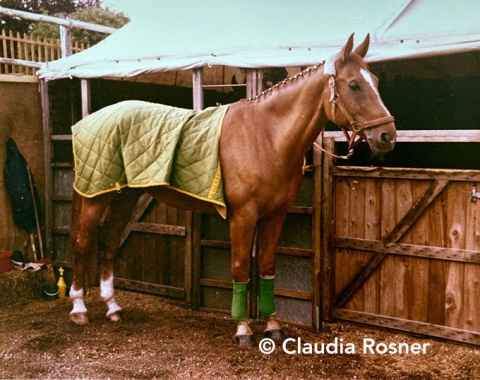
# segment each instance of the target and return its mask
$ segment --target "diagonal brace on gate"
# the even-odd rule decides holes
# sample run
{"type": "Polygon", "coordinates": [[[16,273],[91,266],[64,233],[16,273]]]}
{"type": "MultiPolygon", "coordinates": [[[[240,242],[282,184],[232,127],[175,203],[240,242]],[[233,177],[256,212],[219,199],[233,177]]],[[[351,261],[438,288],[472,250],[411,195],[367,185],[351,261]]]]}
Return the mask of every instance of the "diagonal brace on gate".
{"type": "MultiPolygon", "coordinates": [[[[395,243],[399,241],[412,226],[415,222],[434,201],[438,197],[449,182],[448,180],[435,180],[420,198],[415,202],[407,213],[393,229],[393,230],[384,237],[383,243],[395,243]]],[[[340,308],[345,305],[348,301],[383,261],[388,254],[387,252],[381,252],[373,255],[369,261],[358,271],[349,283],[345,286],[334,300],[335,307],[340,308]]]]}

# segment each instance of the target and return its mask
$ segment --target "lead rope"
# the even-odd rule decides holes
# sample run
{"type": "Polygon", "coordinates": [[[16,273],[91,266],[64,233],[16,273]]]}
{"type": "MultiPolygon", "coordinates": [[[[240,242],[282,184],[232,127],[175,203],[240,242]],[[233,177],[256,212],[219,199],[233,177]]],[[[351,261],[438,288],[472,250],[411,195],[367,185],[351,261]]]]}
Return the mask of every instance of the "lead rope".
{"type": "Polygon", "coordinates": [[[347,160],[353,155],[353,149],[349,149],[347,155],[337,155],[328,151],[321,146],[316,142],[313,144],[323,152],[331,156],[332,157],[340,159],[347,160]]]}

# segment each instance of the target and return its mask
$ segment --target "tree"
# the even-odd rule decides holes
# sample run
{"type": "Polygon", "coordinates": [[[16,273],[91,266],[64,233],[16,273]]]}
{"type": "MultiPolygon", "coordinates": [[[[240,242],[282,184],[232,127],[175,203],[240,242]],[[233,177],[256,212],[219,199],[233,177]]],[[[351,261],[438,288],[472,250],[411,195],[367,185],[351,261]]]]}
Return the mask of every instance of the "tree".
{"type": "MultiPolygon", "coordinates": [[[[0,6],[7,8],[28,12],[53,16],[63,17],[72,15],[82,10],[92,8],[100,8],[101,0],[0,0],[0,6]]],[[[11,17],[0,14],[0,29],[5,29],[13,32],[27,33],[36,28],[36,22],[28,20],[23,20],[16,17],[11,17]]],[[[128,18],[123,14],[118,14],[120,22],[128,18]]],[[[91,20],[84,20],[79,18],[79,20],[96,23],[95,18],[91,20]]],[[[100,17],[100,21],[103,18],[110,18],[106,16],[100,17]]]]}
{"type": "MultiPolygon", "coordinates": [[[[117,13],[107,9],[96,6],[88,6],[78,10],[68,15],[69,18],[76,20],[117,28],[119,28],[129,22],[129,18],[122,13],[117,13]]],[[[91,31],[78,28],[72,28],[72,38],[74,41],[83,42],[91,46],[97,43],[106,37],[106,34],[91,31]]],[[[46,38],[51,38],[56,39],[60,38],[60,33],[58,25],[40,22],[32,30],[32,35],[37,37],[46,38]]]]}
{"type": "MultiPolygon", "coordinates": [[[[105,8],[100,8],[101,0],[0,0],[0,6],[7,8],[59,17],[67,17],[77,20],[91,23],[119,28],[129,22],[129,18],[122,13],[117,13],[105,8]]],[[[32,33],[35,37],[57,39],[61,37],[58,25],[48,23],[36,22],[8,16],[0,15],[0,29],[4,29],[16,33],[32,33]]],[[[108,35],[77,28],[72,28],[72,35],[73,40],[93,45],[106,37],[108,35]]]]}

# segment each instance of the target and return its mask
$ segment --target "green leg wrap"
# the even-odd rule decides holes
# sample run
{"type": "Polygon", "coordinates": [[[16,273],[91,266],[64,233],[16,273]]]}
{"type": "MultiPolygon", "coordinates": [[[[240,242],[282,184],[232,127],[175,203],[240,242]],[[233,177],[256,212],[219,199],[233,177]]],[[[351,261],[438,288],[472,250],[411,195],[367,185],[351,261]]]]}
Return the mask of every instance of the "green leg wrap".
{"type": "Polygon", "coordinates": [[[233,282],[233,294],[231,314],[234,321],[236,322],[240,322],[248,320],[249,314],[248,316],[247,303],[247,288],[248,282],[240,283],[242,282],[233,282]]]}
{"type": "Polygon", "coordinates": [[[267,279],[260,276],[260,280],[259,284],[260,286],[259,301],[259,306],[260,316],[264,318],[270,317],[275,314],[274,288],[274,284],[275,278],[269,278],[267,279]]]}

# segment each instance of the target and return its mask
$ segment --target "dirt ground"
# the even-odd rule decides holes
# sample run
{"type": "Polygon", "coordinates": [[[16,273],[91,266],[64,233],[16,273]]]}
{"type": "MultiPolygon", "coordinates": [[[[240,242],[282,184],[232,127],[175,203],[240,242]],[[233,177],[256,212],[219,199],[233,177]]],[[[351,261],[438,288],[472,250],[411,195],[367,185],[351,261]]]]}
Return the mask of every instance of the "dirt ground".
{"type": "MultiPolygon", "coordinates": [[[[287,337],[295,339],[284,348],[278,347],[269,355],[262,353],[259,348],[237,348],[233,342],[234,324],[228,315],[191,311],[159,297],[117,290],[118,301],[124,308],[123,321],[117,324],[107,321],[104,315],[106,309],[99,297],[98,289],[94,288],[86,299],[91,324],[77,327],[69,322],[68,315],[71,307],[69,299],[50,301],[38,300],[0,308],[0,378],[100,379],[302,379],[480,379],[480,349],[467,346],[382,331],[344,323],[325,324],[323,333],[314,333],[287,324],[284,329],[287,337]],[[408,343],[410,348],[425,346],[425,353],[394,354],[364,353],[362,348],[366,339],[373,339],[381,351],[388,344],[408,343]],[[309,347],[314,347],[321,348],[321,343],[330,344],[330,353],[309,353],[309,347]],[[298,337],[302,353],[291,353],[298,349],[298,337]],[[343,343],[343,355],[339,350],[343,343]],[[335,354],[335,341],[338,348],[335,354]]],[[[261,321],[254,321],[252,325],[259,342],[263,326],[261,321]]]]}

